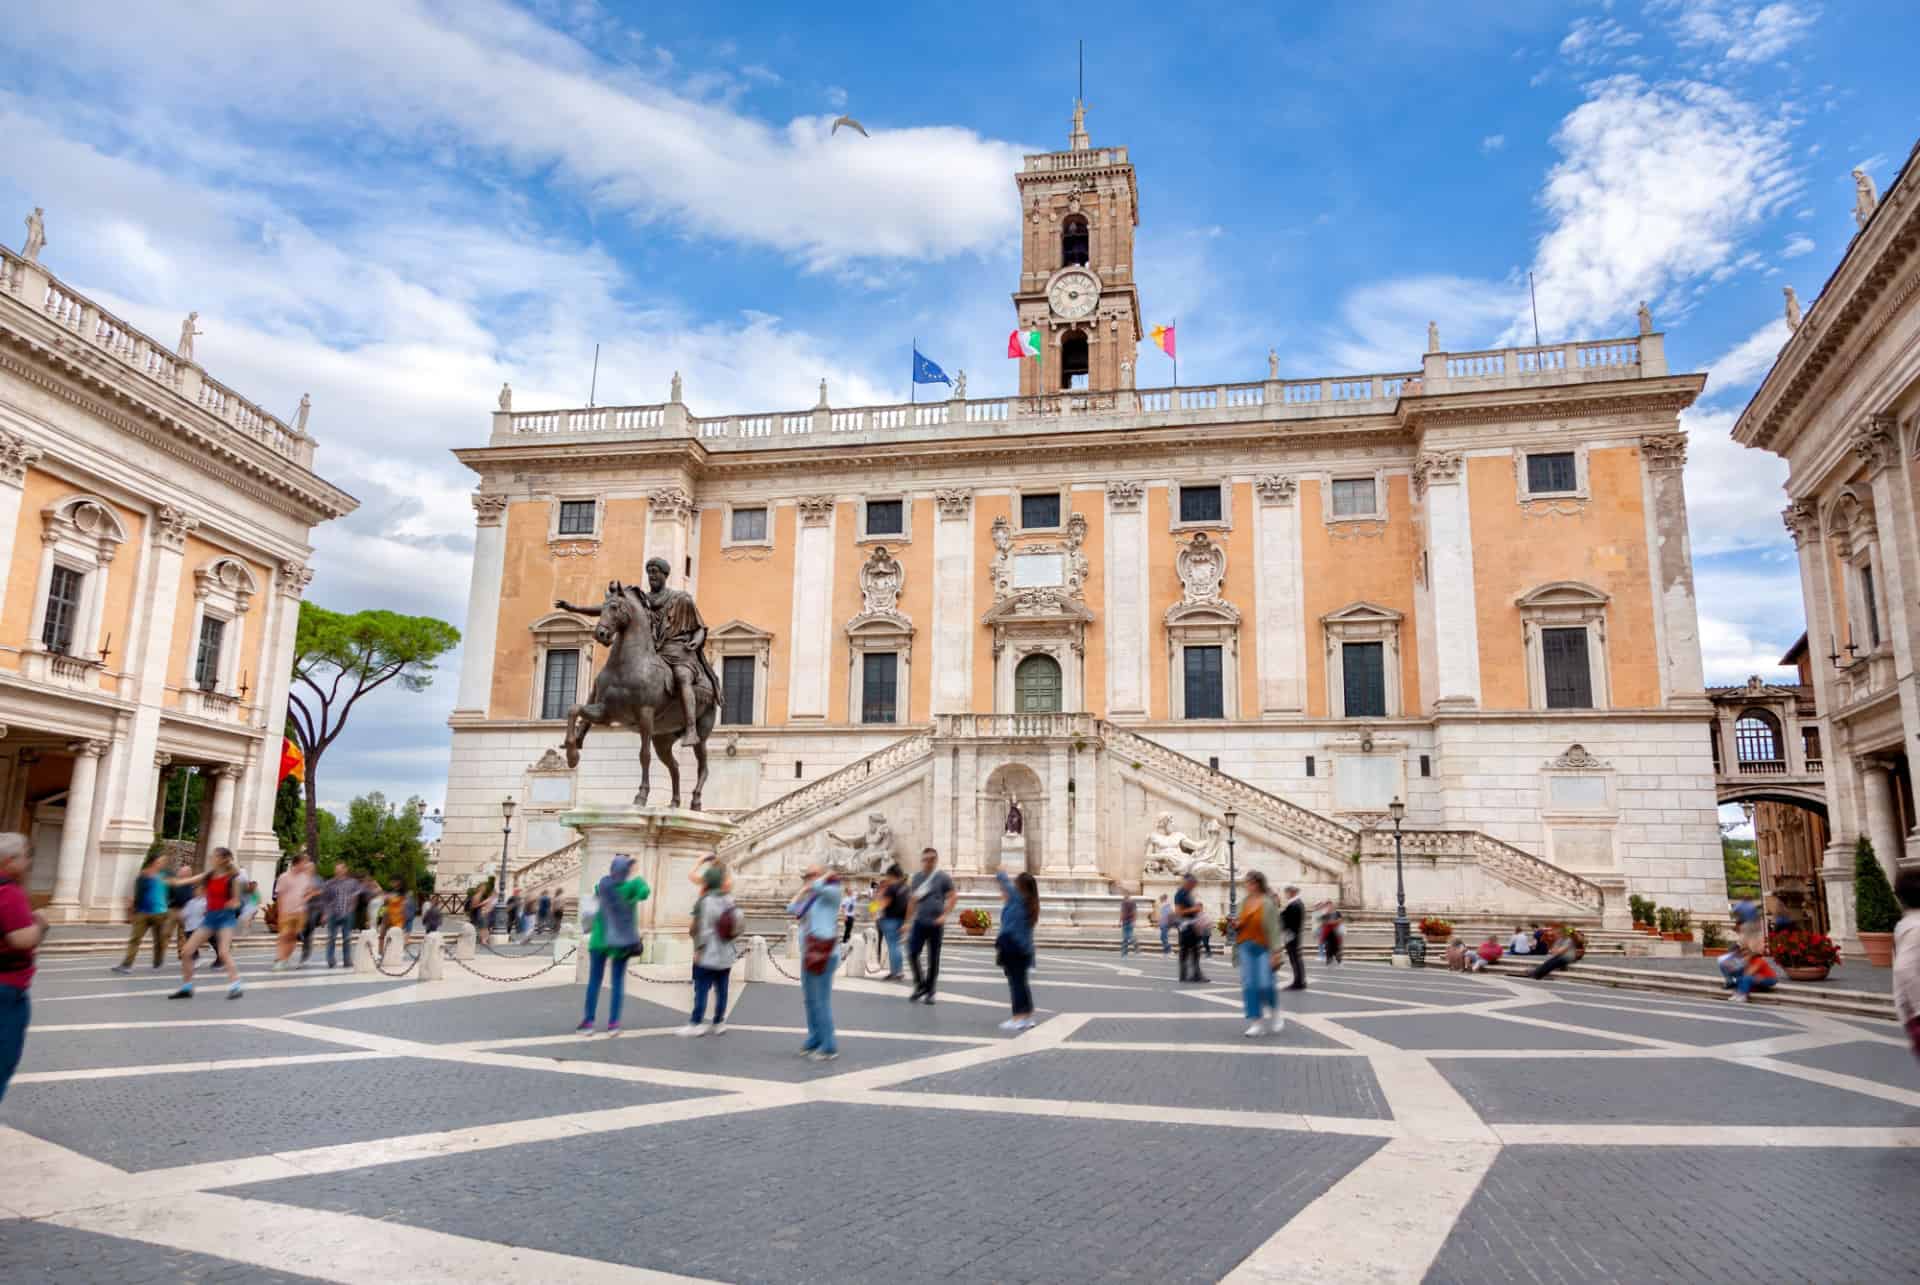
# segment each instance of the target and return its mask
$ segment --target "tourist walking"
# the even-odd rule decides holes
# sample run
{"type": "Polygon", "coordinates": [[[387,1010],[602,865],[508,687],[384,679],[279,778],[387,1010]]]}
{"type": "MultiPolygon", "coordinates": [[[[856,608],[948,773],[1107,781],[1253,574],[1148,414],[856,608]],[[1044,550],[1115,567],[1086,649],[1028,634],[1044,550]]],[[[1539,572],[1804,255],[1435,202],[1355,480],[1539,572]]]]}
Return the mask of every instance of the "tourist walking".
{"type": "Polygon", "coordinates": [[[1300,943],[1305,925],[1305,907],[1297,886],[1289,885],[1283,890],[1286,900],[1281,910],[1282,937],[1286,956],[1291,972],[1291,980],[1287,990],[1305,990],[1307,985],[1300,943]]]}
{"type": "Polygon", "coordinates": [[[493,906],[493,880],[489,879],[468,891],[466,901],[466,913],[475,930],[478,943],[485,946],[490,940],[490,917],[493,906]]]}
{"type": "Polygon", "coordinates": [[[1173,912],[1169,897],[1165,894],[1161,894],[1155,912],[1155,921],[1158,931],[1163,958],[1171,952],[1170,936],[1173,926],[1173,912]]]}
{"type": "Polygon", "coordinates": [[[910,900],[904,873],[896,862],[890,865],[884,875],[879,894],[881,909],[878,916],[878,929],[888,951],[889,971],[883,980],[898,982],[903,979],[904,957],[901,936],[910,904],[910,900]]]}
{"type": "Polygon", "coordinates": [[[179,862],[175,866],[168,881],[168,909],[171,935],[174,943],[176,960],[182,956],[186,940],[191,931],[184,923],[184,911],[187,903],[195,897],[195,887],[188,882],[191,875],[191,868],[186,862],[179,862]]]}
{"type": "Polygon", "coordinates": [[[539,930],[546,931],[551,930],[553,926],[550,921],[553,907],[553,899],[548,891],[543,890],[537,904],[537,926],[539,930]]]}
{"type": "Polygon", "coordinates": [[[380,934],[380,952],[384,954],[388,937],[396,931],[400,933],[403,946],[405,941],[407,913],[407,897],[397,879],[393,884],[383,904],[380,934]]]}
{"type": "Polygon", "coordinates": [[[957,887],[949,874],[938,868],[937,849],[926,847],[922,853],[922,870],[912,879],[909,898],[914,912],[908,951],[915,983],[909,1002],[922,1001],[929,1005],[934,1003],[945,924],[957,900],[957,887]],[[922,951],[926,952],[926,965],[922,965],[922,951]]]}
{"type": "Polygon", "coordinates": [[[307,863],[312,882],[305,904],[305,922],[300,939],[301,952],[300,966],[304,968],[312,956],[313,939],[326,917],[326,895],[324,886],[319,880],[313,862],[308,858],[307,863]]]}
{"type": "Polygon", "coordinates": [[[276,960],[271,971],[283,971],[295,965],[291,958],[294,948],[305,932],[307,904],[315,882],[312,865],[303,854],[279,876],[274,889],[277,938],[276,960]]]}
{"type": "Polygon", "coordinates": [[[1136,949],[1134,940],[1137,909],[1133,895],[1127,891],[1123,891],[1119,911],[1119,921],[1121,932],[1121,942],[1120,953],[1123,958],[1136,949]]]}
{"type": "Polygon", "coordinates": [[[16,833],[0,834],[0,1100],[4,1099],[8,1084],[21,1059],[30,1015],[29,989],[35,972],[35,952],[48,931],[45,916],[31,907],[25,889],[33,857],[27,835],[16,833]]]}
{"type": "Polygon", "coordinates": [[[694,1001],[689,1023],[677,1032],[683,1036],[719,1035],[725,1033],[730,971],[737,959],[736,939],[739,935],[741,915],[724,888],[726,869],[717,863],[708,863],[703,870],[703,893],[694,905],[690,918],[690,934],[695,949],[692,970],[694,1001]],[[703,1025],[710,993],[714,1000],[712,1028],[703,1025]]]}
{"type": "Polygon", "coordinates": [[[857,912],[857,900],[851,896],[847,896],[842,899],[841,914],[843,925],[841,940],[843,944],[850,941],[855,924],[857,912]]]}
{"type": "Polygon", "coordinates": [[[605,1033],[609,1038],[619,1034],[627,962],[639,945],[635,906],[650,896],[650,889],[643,877],[632,875],[633,859],[625,854],[614,857],[608,873],[599,880],[595,890],[589,946],[589,975],[583,1019],[575,1030],[581,1035],[591,1034],[605,974],[611,969],[611,994],[605,1033]]]}
{"type": "Polygon", "coordinates": [[[1200,971],[1201,927],[1204,908],[1197,895],[1197,878],[1187,875],[1173,899],[1173,912],[1179,934],[1179,956],[1180,982],[1199,984],[1209,981],[1200,971]]]}
{"type": "Polygon", "coordinates": [[[1000,1029],[1016,1033],[1033,1027],[1034,1004],[1028,978],[1035,960],[1034,932],[1040,909],[1037,880],[1025,870],[1010,880],[1003,868],[996,871],[996,880],[1002,892],[1001,929],[996,939],[996,959],[1008,980],[1012,1016],[1000,1024],[1000,1029]]]}
{"type": "Polygon", "coordinates": [[[355,910],[362,893],[362,882],[343,860],[336,863],[335,874],[324,885],[327,924],[327,968],[335,968],[335,940],[339,940],[341,948],[341,965],[350,968],[352,964],[352,945],[355,910]]]}
{"type": "Polygon", "coordinates": [[[1234,926],[1234,950],[1242,985],[1243,1012],[1250,1024],[1243,1033],[1249,1039],[1277,1031],[1284,1023],[1278,1011],[1273,946],[1282,933],[1280,909],[1275,905],[1265,875],[1251,870],[1244,879],[1245,893],[1234,926]]]}
{"type": "Polygon", "coordinates": [[[213,850],[213,863],[209,870],[191,878],[191,882],[201,884],[205,902],[205,918],[189,938],[182,954],[182,983],[179,989],[169,995],[170,999],[191,999],[194,991],[194,972],[197,953],[203,943],[212,941],[217,963],[225,970],[229,979],[228,999],[238,999],[243,993],[242,979],[230,951],[238,922],[239,898],[243,896],[244,876],[238,871],[231,849],[219,847],[213,850]]]}
{"type": "Polygon", "coordinates": [[[129,974],[143,938],[150,934],[153,941],[153,968],[158,969],[164,966],[167,930],[169,926],[168,885],[163,870],[164,856],[155,854],[148,857],[136,878],[130,906],[130,932],[123,961],[110,970],[117,974],[129,974]]]}
{"type": "Polygon", "coordinates": [[[1892,990],[1898,1020],[1903,1024],[1916,1057],[1920,1057],[1920,870],[1910,869],[1900,872],[1894,883],[1894,892],[1903,909],[1902,917],[1895,926],[1893,947],[1892,990]]]}
{"type": "Polygon", "coordinates": [[[832,1061],[839,1056],[831,1006],[833,973],[840,961],[836,941],[837,922],[843,894],[838,877],[815,864],[805,871],[803,888],[786,909],[799,922],[801,949],[801,983],[807,1028],[806,1040],[800,1052],[813,1061],[832,1061]]]}

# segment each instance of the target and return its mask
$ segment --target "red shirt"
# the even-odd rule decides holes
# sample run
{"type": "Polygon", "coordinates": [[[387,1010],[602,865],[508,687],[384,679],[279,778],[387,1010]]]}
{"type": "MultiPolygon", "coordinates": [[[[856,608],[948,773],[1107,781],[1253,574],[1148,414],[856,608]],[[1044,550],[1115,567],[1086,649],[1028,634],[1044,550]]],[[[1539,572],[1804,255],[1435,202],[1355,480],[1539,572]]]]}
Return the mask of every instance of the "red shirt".
{"type": "Polygon", "coordinates": [[[207,879],[205,887],[205,897],[208,911],[212,912],[230,908],[230,892],[233,879],[232,875],[213,874],[207,879]]]}
{"type": "Polygon", "coordinates": [[[6,934],[32,925],[33,919],[31,907],[23,887],[10,880],[0,881],[0,984],[11,986],[24,991],[29,988],[35,970],[33,950],[17,950],[5,945],[3,939],[6,934]]]}

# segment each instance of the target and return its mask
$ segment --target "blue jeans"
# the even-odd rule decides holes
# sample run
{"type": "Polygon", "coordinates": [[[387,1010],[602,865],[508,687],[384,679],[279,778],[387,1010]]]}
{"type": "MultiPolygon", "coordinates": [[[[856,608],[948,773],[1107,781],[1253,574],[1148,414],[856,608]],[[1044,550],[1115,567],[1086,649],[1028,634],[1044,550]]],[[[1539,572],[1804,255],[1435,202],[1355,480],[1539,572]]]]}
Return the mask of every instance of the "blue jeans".
{"type": "Polygon", "coordinates": [[[341,963],[349,967],[352,963],[353,916],[349,913],[345,915],[329,915],[327,922],[327,967],[334,967],[334,947],[337,932],[341,947],[341,963]]]}
{"type": "Polygon", "coordinates": [[[1251,1021],[1261,1019],[1267,1011],[1277,1011],[1277,990],[1271,955],[1266,946],[1251,942],[1242,942],[1236,947],[1241,977],[1244,1015],[1251,1021]]]}
{"type": "Polygon", "coordinates": [[[709,992],[713,992],[715,1000],[713,1019],[716,1024],[724,1023],[725,1018],[731,969],[719,969],[704,967],[696,964],[692,971],[694,990],[694,1004],[690,1020],[690,1025],[699,1026],[704,1019],[709,992]]]}
{"type": "Polygon", "coordinates": [[[884,918],[878,921],[879,932],[887,947],[889,963],[889,975],[896,976],[901,975],[904,965],[904,955],[900,937],[903,921],[897,918],[884,918]]]}
{"type": "Polygon", "coordinates": [[[591,1023],[594,1019],[604,974],[611,965],[611,993],[608,1017],[609,1028],[619,1023],[623,1001],[626,961],[626,956],[594,951],[590,954],[590,970],[585,1002],[584,1022],[591,1023]]]}
{"type": "Polygon", "coordinates": [[[1754,990],[1769,991],[1775,987],[1778,979],[1772,978],[1760,978],[1749,972],[1742,972],[1735,985],[1737,993],[1744,996],[1754,990]]]}
{"type": "Polygon", "coordinates": [[[818,1050],[824,1053],[837,1053],[837,1044],[831,1008],[832,979],[839,962],[837,955],[830,955],[826,970],[818,974],[803,970],[801,975],[807,1027],[807,1038],[802,1051],[818,1050]]]}
{"type": "Polygon", "coordinates": [[[1163,957],[1171,953],[1170,940],[1170,925],[1164,923],[1159,926],[1159,936],[1163,957]]]}
{"type": "Polygon", "coordinates": [[[4,1099],[7,1086],[22,1056],[30,1011],[30,1004],[27,990],[9,985],[0,985],[0,1099],[4,1099]]]}
{"type": "Polygon", "coordinates": [[[1121,934],[1122,938],[1120,953],[1122,957],[1136,949],[1134,941],[1135,927],[1132,922],[1121,924],[1121,934]]]}

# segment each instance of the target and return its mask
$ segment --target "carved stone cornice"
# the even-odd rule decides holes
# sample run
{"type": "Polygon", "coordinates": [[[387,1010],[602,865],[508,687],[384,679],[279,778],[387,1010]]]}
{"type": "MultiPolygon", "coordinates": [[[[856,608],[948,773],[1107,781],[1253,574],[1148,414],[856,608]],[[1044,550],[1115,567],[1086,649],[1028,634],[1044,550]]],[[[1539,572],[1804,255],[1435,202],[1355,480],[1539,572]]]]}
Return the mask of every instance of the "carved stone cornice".
{"type": "Polygon", "coordinates": [[[1892,466],[1899,457],[1895,422],[1892,414],[1876,413],[1865,416],[1851,431],[1849,445],[1871,474],[1876,474],[1892,466]]]}
{"type": "Polygon", "coordinates": [[[476,525],[480,527],[499,526],[503,520],[510,501],[505,495],[475,493],[471,498],[473,507],[476,513],[476,525]]]}
{"type": "Polygon", "coordinates": [[[200,525],[198,519],[170,505],[163,505],[156,514],[156,537],[163,548],[178,552],[184,550],[186,540],[200,525]]]}
{"type": "Polygon", "coordinates": [[[163,751],[155,751],[154,762],[157,769],[164,770],[171,767],[174,758],[170,753],[163,751]]]}
{"type": "Polygon", "coordinates": [[[650,520],[684,523],[690,518],[693,508],[693,498],[680,486],[669,486],[654,490],[648,494],[650,520]]]}
{"type": "Polygon", "coordinates": [[[1551,770],[1610,770],[1611,764],[1598,758],[1585,749],[1582,745],[1575,743],[1559,756],[1546,762],[1545,766],[1551,770]]]}
{"type": "Polygon", "coordinates": [[[1261,503],[1265,505],[1285,505],[1293,502],[1297,493],[1297,481],[1293,476],[1277,474],[1266,474],[1257,478],[1254,484],[1261,503]]]}
{"type": "Polygon", "coordinates": [[[1133,512],[1138,510],[1145,491],[1144,484],[1133,479],[1108,482],[1106,489],[1111,509],[1116,512],[1133,512]]]}
{"type": "Polygon", "coordinates": [[[26,471],[43,457],[44,452],[21,437],[0,429],[0,480],[15,485],[23,484],[26,471]]]}
{"type": "Polygon", "coordinates": [[[795,500],[802,526],[815,526],[828,524],[831,520],[836,502],[832,496],[803,496],[795,500]]]}
{"type": "MultiPolygon", "coordinates": [[[[1457,405],[1419,406],[1406,409],[1405,416],[1408,428],[1423,429],[1520,421],[1559,420],[1616,415],[1644,415],[1667,412],[1677,414],[1693,402],[1698,392],[1697,386],[1635,391],[1635,380],[1596,386],[1619,391],[1602,394],[1556,396],[1547,401],[1473,402],[1457,405]]],[[[1663,379],[1636,381],[1641,384],[1652,382],[1667,384],[1683,376],[1670,376],[1663,379]]]]}
{"type": "Polygon", "coordinates": [[[1652,471],[1667,471],[1683,469],[1686,461],[1687,434],[1678,432],[1672,433],[1649,434],[1640,438],[1640,446],[1647,468],[1652,471]]]}
{"type": "Polygon", "coordinates": [[[1464,461],[1463,453],[1455,451],[1423,452],[1418,458],[1412,471],[1411,484],[1416,498],[1423,496],[1430,485],[1438,483],[1453,483],[1459,480],[1464,461]]]}
{"type": "Polygon", "coordinates": [[[965,518],[971,505],[973,492],[968,488],[958,487],[936,489],[934,493],[938,514],[942,519],[952,519],[965,518]]]}

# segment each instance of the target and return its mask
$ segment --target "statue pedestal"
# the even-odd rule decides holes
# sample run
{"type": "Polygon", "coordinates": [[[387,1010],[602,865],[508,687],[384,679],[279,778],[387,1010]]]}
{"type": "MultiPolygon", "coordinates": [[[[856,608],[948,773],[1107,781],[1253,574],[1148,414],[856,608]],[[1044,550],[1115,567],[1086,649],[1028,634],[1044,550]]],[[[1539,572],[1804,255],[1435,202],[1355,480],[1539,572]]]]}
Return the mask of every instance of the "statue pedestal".
{"type": "MultiPolygon", "coordinates": [[[[560,822],[577,830],[582,837],[582,859],[578,895],[584,905],[618,854],[626,854],[634,860],[633,873],[646,880],[652,894],[636,907],[636,923],[644,946],[643,963],[689,962],[692,952],[687,930],[696,892],[689,878],[692,871],[734,827],[732,823],[717,815],[683,809],[626,806],[581,809],[561,814],[560,822]]],[[[591,933],[582,931],[582,948],[576,957],[576,975],[584,978],[588,961],[585,945],[591,933]]]]}
{"type": "Polygon", "coordinates": [[[1026,840],[1023,835],[1005,834],[1001,838],[1000,855],[1001,867],[1011,875],[1029,870],[1026,840]]]}

